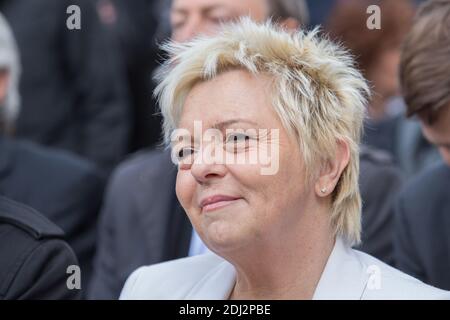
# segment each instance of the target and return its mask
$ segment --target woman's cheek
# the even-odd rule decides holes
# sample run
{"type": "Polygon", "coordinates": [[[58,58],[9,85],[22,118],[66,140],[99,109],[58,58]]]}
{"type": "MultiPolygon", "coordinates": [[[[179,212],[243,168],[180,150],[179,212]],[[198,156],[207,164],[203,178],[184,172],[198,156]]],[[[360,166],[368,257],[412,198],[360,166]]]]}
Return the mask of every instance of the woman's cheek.
{"type": "Polygon", "coordinates": [[[195,191],[195,181],[191,174],[189,170],[183,171],[185,170],[180,170],[177,175],[176,188],[176,194],[182,206],[186,210],[192,206],[193,198],[195,191]]]}

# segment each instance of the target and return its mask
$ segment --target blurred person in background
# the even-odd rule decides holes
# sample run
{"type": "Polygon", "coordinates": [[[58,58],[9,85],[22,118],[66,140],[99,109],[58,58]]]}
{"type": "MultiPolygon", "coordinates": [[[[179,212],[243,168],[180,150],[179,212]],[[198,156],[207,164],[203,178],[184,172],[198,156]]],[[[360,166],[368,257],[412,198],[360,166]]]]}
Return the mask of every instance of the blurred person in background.
{"type": "Polygon", "coordinates": [[[88,283],[92,267],[92,258],[94,254],[96,235],[96,223],[103,192],[104,180],[103,176],[94,164],[71,153],[38,145],[28,141],[15,140],[11,135],[14,130],[16,118],[20,115],[23,105],[19,91],[20,72],[21,70],[18,51],[11,30],[3,16],[0,13],[0,194],[36,209],[65,232],[66,238],[78,257],[82,271],[83,283],[88,283]]]}
{"type": "Polygon", "coordinates": [[[389,117],[389,112],[387,103],[390,99],[399,95],[398,71],[401,44],[412,22],[414,7],[410,0],[382,0],[378,1],[362,0],[342,0],[337,2],[326,25],[326,30],[333,39],[341,42],[352,51],[357,60],[358,66],[370,83],[374,91],[368,109],[369,118],[376,122],[389,117]],[[367,22],[369,15],[366,8],[375,3],[380,7],[381,29],[368,29],[367,22]]]}
{"type": "Polygon", "coordinates": [[[79,264],[73,251],[64,240],[64,233],[61,229],[35,210],[27,206],[11,200],[0,195],[0,300],[21,300],[25,299],[30,300],[52,299],[57,300],[77,299],[81,297],[81,291],[76,289],[72,290],[67,287],[68,274],[68,267],[79,264]]]}
{"type": "Polygon", "coordinates": [[[305,1],[291,0],[247,0],[243,1],[207,0],[173,0],[170,15],[172,34],[171,39],[178,42],[186,42],[199,35],[214,35],[219,31],[223,23],[231,22],[244,15],[248,16],[254,21],[261,22],[270,18],[275,22],[284,27],[293,30],[301,26],[305,26],[308,24],[309,14],[307,6],[305,1]]]}
{"type": "Polygon", "coordinates": [[[157,103],[152,94],[155,85],[152,76],[153,71],[159,66],[161,58],[158,43],[162,41],[169,36],[169,27],[165,26],[168,19],[159,18],[166,15],[170,5],[170,0],[96,0],[100,19],[103,24],[113,39],[119,59],[122,64],[126,74],[126,81],[130,95],[130,104],[132,120],[128,152],[132,152],[143,148],[155,146],[161,141],[161,118],[157,113],[157,103]]]}
{"type": "Polygon", "coordinates": [[[319,0],[321,1],[313,0],[306,0],[310,13],[310,17],[309,26],[313,27],[317,26],[322,25],[326,22],[333,8],[338,0],[319,0]]]}
{"type": "MultiPolygon", "coordinates": [[[[175,195],[175,183],[177,168],[172,164],[169,151],[153,150],[139,152],[119,166],[109,181],[102,210],[94,276],[90,288],[90,298],[117,298],[126,279],[132,271],[139,266],[207,252],[206,247],[193,229],[175,195]]],[[[263,21],[271,17],[289,30],[293,30],[308,23],[308,9],[305,2],[296,0],[268,1],[253,0],[247,1],[195,0],[178,0],[173,2],[171,13],[172,38],[179,42],[187,41],[199,34],[213,34],[220,29],[221,22],[232,21],[251,12],[254,20],[263,21]]],[[[361,172],[360,183],[363,200],[363,224],[362,243],[359,248],[389,263],[393,263],[391,231],[393,217],[392,212],[393,197],[401,184],[401,180],[389,157],[378,151],[364,146],[361,153],[361,172]]]]}
{"type": "Polygon", "coordinates": [[[365,126],[364,143],[390,153],[406,178],[409,178],[424,168],[436,162],[438,158],[437,150],[424,138],[417,123],[406,120],[403,115],[405,106],[400,96],[398,73],[401,45],[407,32],[411,26],[415,8],[414,3],[409,0],[382,0],[378,1],[362,0],[337,1],[326,25],[326,29],[334,39],[340,41],[353,52],[358,62],[359,67],[371,84],[373,93],[368,109],[369,117],[366,121],[365,126]],[[366,9],[373,4],[380,6],[381,29],[369,29],[366,24],[369,17],[366,9]]]}
{"type": "Polygon", "coordinates": [[[401,193],[396,208],[395,257],[398,268],[434,286],[445,289],[450,289],[450,143],[450,0],[431,0],[424,3],[418,13],[412,29],[403,47],[400,68],[400,76],[402,91],[407,107],[407,116],[414,116],[418,118],[425,136],[439,151],[443,160],[432,166],[410,181],[401,193]]]}
{"type": "Polygon", "coordinates": [[[96,163],[106,171],[111,170],[118,161],[125,155],[128,145],[130,122],[129,102],[124,72],[121,68],[113,46],[104,28],[99,20],[94,1],[86,0],[0,0],[0,9],[10,24],[20,49],[23,74],[20,83],[20,89],[22,100],[22,109],[16,124],[16,136],[44,145],[72,151],[96,163]],[[65,12],[70,5],[78,5],[81,13],[81,29],[70,30],[65,23],[71,15],[65,12]]]}

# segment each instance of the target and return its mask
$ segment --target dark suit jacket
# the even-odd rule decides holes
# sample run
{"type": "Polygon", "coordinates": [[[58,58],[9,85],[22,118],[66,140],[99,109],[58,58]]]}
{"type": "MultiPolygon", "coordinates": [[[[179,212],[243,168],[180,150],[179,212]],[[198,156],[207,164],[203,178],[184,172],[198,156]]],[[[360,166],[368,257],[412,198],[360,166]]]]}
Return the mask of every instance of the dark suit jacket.
{"type": "Polygon", "coordinates": [[[18,137],[46,145],[61,148],[75,152],[97,163],[103,168],[109,169],[122,159],[127,150],[130,122],[127,85],[124,81],[125,77],[118,62],[117,51],[99,20],[94,0],[0,0],[0,9],[9,23],[16,39],[20,53],[23,72],[20,79],[21,111],[16,124],[18,137]],[[79,5],[81,12],[81,30],[69,30],[66,26],[66,20],[71,16],[65,12],[70,5],[79,5]]]}
{"type": "Polygon", "coordinates": [[[406,179],[409,179],[423,170],[433,165],[441,159],[437,148],[428,142],[424,136],[418,122],[407,118],[402,114],[393,118],[389,118],[379,121],[366,120],[364,127],[364,131],[363,142],[367,145],[387,152],[392,155],[395,165],[399,168],[406,179]]]}
{"type": "Polygon", "coordinates": [[[121,53],[121,59],[126,67],[127,81],[129,85],[132,111],[131,152],[155,145],[161,141],[161,126],[162,118],[159,112],[157,102],[152,93],[156,85],[152,78],[152,73],[162,62],[163,53],[158,49],[158,45],[164,39],[156,39],[156,34],[162,15],[158,4],[162,1],[154,0],[112,0],[118,16],[115,23],[110,25],[110,32],[114,34],[120,42],[117,50],[121,53]]]}
{"type": "Polygon", "coordinates": [[[376,257],[390,265],[394,265],[393,244],[394,222],[394,211],[395,199],[403,184],[403,178],[397,167],[393,165],[393,160],[387,153],[366,146],[362,146],[360,156],[360,175],[359,179],[360,191],[363,205],[362,212],[362,233],[361,237],[362,243],[356,248],[376,257]]]}
{"type": "Polygon", "coordinates": [[[450,290],[450,168],[444,164],[440,163],[427,170],[409,182],[399,197],[396,208],[395,243],[395,250],[396,266],[401,270],[429,284],[443,289],[450,290]]]}
{"type": "Polygon", "coordinates": [[[83,282],[89,280],[96,237],[96,223],[102,198],[104,180],[98,173],[97,169],[90,163],[66,152],[53,150],[36,145],[32,143],[12,140],[0,136],[0,194],[38,210],[50,220],[61,228],[66,234],[68,242],[77,254],[83,274],[83,282]]]}
{"type": "Polygon", "coordinates": [[[0,299],[75,299],[80,297],[80,291],[76,289],[69,290],[67,286],[67,279],[70,274],[66,273],[68,266],[79,264],[72,250],[63,239],[64,234],[62,230],[36,211],[31,208],[0,196],[0,299]]]}
{"type": "MultiPolygon", "coordinates": [[[[171,163],[169,151],[143,151],[134,156],[120,166],[113,175],[108,187],[99,225],[99,236],[93,276],[88,297],[95,299],[117,299],[127,278],[137,267],[187,256],[193,228],[175,196],[176,167],[171,163]]],[[[392,253],[392,222],[391,198],[400,186],[399,174],[393,168],[388,157],[381,153],[365,148],[361,156],[362,162],[361,187],[364,201],[363,218],[364,231],[362,249],[391,263],[392,253]]]]}
{"type": "Polygon", "coordinates": [[[174,187],[177,169],[171,162],[169,152],[153,151],[144,151],[138,153],[120,166],[113,174],[106,190],[104,203],[99,224],[98,243],[93,275],[89,290],[88,297],[96,299],[117,299],[125,281],[132,271],[140,266],[174,259],[187,256],[191,237],[192,227],[184,211],[177,200],[174,187]]]}

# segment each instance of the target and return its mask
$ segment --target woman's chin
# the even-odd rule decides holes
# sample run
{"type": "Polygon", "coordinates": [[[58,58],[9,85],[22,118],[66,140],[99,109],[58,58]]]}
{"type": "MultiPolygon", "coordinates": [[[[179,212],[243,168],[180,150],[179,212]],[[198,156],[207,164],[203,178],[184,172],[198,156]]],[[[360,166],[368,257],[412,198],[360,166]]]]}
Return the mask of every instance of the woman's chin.
{"type": "Polygon", "coordinates": [[[205,235],[208,246],[211,250],[220,255],[222,253],[226,253],[237,250],[243,246],[247,237],[244,232],[240,232],[240,228],[234,223],[229,223],[222,221],[216,221],[208,225],[205,229],[205,235]]]}

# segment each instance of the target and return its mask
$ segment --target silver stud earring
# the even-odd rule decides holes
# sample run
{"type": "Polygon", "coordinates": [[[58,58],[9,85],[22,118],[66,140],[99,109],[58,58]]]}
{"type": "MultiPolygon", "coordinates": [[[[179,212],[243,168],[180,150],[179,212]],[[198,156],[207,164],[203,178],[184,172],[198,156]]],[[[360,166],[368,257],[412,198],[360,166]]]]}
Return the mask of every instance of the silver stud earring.
{"type": "Polygon", "coordinates": [[[327,188],[325,187],[320,190],[322,194],[325,194],[327,190],[327,188]]]}

